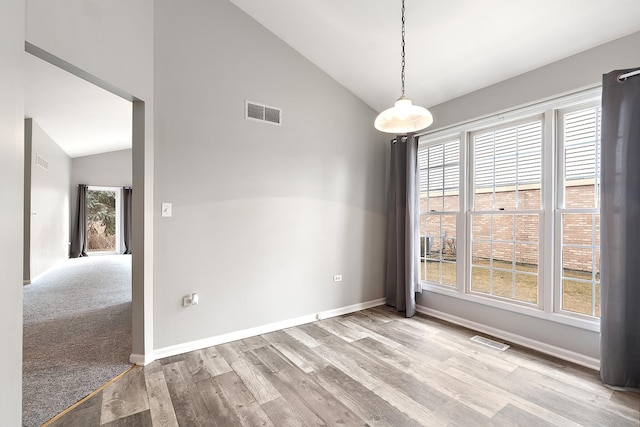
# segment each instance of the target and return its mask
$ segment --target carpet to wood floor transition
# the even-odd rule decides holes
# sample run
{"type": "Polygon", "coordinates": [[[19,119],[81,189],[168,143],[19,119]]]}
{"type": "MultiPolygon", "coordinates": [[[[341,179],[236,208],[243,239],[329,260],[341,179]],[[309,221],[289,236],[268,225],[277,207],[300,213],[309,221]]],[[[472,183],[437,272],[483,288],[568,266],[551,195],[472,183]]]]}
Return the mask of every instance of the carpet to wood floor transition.
{"type": "Polygon", "coordinates": [[[93,256],[67,260],[46,272],[24,288],[23,379],[23,425],[28,427],[40,425],[86,396],[119,374],[130,368],[128,361],[131,350],[131,255],[113,255],[109,256],[93,256]]]}

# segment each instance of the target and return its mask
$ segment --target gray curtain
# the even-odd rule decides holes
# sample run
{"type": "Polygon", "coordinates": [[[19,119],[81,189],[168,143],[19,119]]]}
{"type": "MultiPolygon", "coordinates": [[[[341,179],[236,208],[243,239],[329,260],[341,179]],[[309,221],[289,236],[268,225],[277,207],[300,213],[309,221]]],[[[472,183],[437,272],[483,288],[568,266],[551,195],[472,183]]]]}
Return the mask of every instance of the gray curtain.
{"type": "Polygon", "coordinates": [[[132,189],[129,187],[123,187],[123,197],[122,195],[123,203],[123,211],[122,215],[123,221],[123,239],[124,247],[123,254],[131,254],[131,242],[132,238],[131,227],[131,223],[132,189]]]}
{"type": "Polygon", "coordinates": [[[73,258],[88,256],[86,251],[87,247],[87,234],[86,211],[86,205],[87,185],[81,184],[78,187],[77,207],[76,211],[75,226],[72,233],[71,240],[70,257],[73,258]]]}
{"type": "Polygon", "coordinates": [[[416,313],[415,298],[415,292],[420,289],[417,251],[419,222],[417,158],[417,140],[412,134],[405,137],[399,137],[391,143],[390,162],[390,178],[388,196],[386,274],[386,304],[394,307],[400,312],[404,312],[407,317],[412,317],[416,313]]]}
{"type": "Polygon", "coordinates": [[[624,81],[619,81],[618,76],[630,70],[613,71],[603,76],[602,113],[601,200],[601,349],[601,378],[604,384],[615,387],[640,388],[640,146],[640,75],[631,77],[624,81]]]}

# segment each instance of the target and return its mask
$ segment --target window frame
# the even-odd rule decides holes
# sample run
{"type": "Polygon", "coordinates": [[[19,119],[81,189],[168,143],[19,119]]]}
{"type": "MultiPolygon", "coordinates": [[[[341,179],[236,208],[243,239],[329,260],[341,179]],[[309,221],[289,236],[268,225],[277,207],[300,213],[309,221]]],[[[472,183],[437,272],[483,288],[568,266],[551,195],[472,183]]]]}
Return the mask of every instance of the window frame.
{"type": "MultiPolygon", "coordinates": [[[[601,207],[599,203],[595,206],[591,208],[587,208],[565,207],[565,195],[564,147],[564,125],[562,119],[564,115],[583,110],[600,106],[599,99],[575,104],[561,108],[555,109],[556,130],[555,134],[556,166],[555,172],[556,190],[554,213],[554,228],[560,231],[555,235],[554,244],[554,251],[558,254],[556,258],[557,262],[554,269],[553,283],[559,283],[553,288],[554,296],[554,312],[565,315],[582,319],[586,321],[594,320],[593,316],[588,315],[563,309],[563,267],[562,258],[563,242],[562,229],[563,225],[562,218],[563,214],[599,214],[601,207]]],[[[597,176],[594,182],[594,186],[598,185],[600,180],[597,176]]],[[[597,164],[597,173],[600,173],[600,168],[597,164]]],[[[592,310],[596,309],[594,304],[592,310]]]]}
{"type": "MultiPolygon", "coordinates": [[[[455,289],[459,291],[460,282],[459,275],[464,273],[464,264],[460,263],[461,256],[464,256],[464,249],[460,243],[465,243],[459,233],[463,219],[463,199],[465,198],[462,185],[464,181],[462,177],[464,169],[463,156],[462,150],[466,144],[460,138],[460,134],[454,134],[444,135],[436,139],[431,139],[428,143],[422,144],[419,142],[418,152],[422,148],[428,148],[432,146],[441,145],[457,141],[459,145],[459,154],[458,165],[459,169],[458,178],[458,207],[457,211],[435,211],[433,216],[441,215],[455,216],[456,228],[456,284],[452,286],[434,282],[422,281],[419,283],[424,286],[426,284],[433,286],[441,287],[450,290],[455,289]]],[[[421,220],[423,212],[419,211],[419,216],[421,220]]],[[[419,260],[422,259],[421,254],[419,254],[419,260]]],[[[428,216],[431,212],[425,212],[428,216]]],[[[417,170],[420,171],[419,165],[417,170]]]]}
{"type": "MultiPolygon", "coordinates": [[[[115,219],[115,251],[87,251],[92,254],[99,255],[107,255],[120,254],[122,249],[122,187],[97,186],[87,185],[87,192],[91,191],[102,192],[111,192],[115,193],[115,213],[114,211],[115,219]]],[[[85,209],[85,216],[88,216],[88,209],[85,209]]],[[[84,230],[87,234],[88,231],[84,230]]]]}
{"type": "MultiPolygon", "coordinates": [[[[493,126],[486,127],[480,130],[471,129],[466,131],[468,138],[468,164],[469,176],[467,181],[469,200],[468,207],[467,224],[469,240],[469,263],[464,265],[467,269],[469,279],[465,284],[465,292],[503,301],[510,304],[516,304],[521,306],[543,308],[543,290],[541,278],[544,266],[540,259],[542,255],[543,240],[539,237],[538,242],[537,303],[531,303],[493,294],[489,294],[473,290],[472,285],[473,276],[472,272],[474,266],[472,257],[473,235],[473,215],[500,215],[504,214],[519,215],[538,215],[538,233],[541,237],[544,229],[544,213],[543,192],[545,176],[543,170],[544,164],[545,114],[534,114],[515,120],[503,121],[493,126]],[[476,210],[475,172],[474,153],[473,135],[485,133],[536,122],[540,120],[541,132],[541,161],[540,182],[541,192],[539,209],[521,209],[517,208],[511,209],[496,210],[496,205],[491,209],[476,210]]],[[[507,271],[506,269],[490,267],[486,269],[492,274],[493,270],[500,271],[507,271]]],[[[495,195],[497,186],[493,183],[493,202],[495,205],[495,195]]],[[[520,191],[517,182],[514,186],[514,191],[520,191]]],[[[513,275],[517,270],[511,269],[513,275]]],[[[494,237],[490,236],[491,243],[494,237]]]]}
{"type": "Polygon", "coordinates": [[[556,293],[560,286],[553,286],[556,275],[556,257],[559,233],[555,233],[558,184],[557,170],[559,166],[557,148],[557,111],[589,103],[599,103],[601,98],[601,85],[595,85],[580,91],[555,96],[523,106],[503,111],[476,119],[418,134],[418,142],[420,146],[443,142],[447,139],[460,139],[460,182],[459,211],[457,219],[457,268],[456,273],[457,283],[455,287],[444,286],[427,282],[421,282],[421,286],[424,291],[445,295],[463,300],[572,326],[596,332],[600,331],[600,319],[557,309],[558,297],[556,293]],[[538,305],[520,304],[513,300],[506,300],[482,294],[469,292],[471,272],[471,212],[473,189],[471,171],[472,167],[471,139],[470,134],[512,123],[541,115],[543,121],[541,196],[539,255],[539,292],[538,305]]]}

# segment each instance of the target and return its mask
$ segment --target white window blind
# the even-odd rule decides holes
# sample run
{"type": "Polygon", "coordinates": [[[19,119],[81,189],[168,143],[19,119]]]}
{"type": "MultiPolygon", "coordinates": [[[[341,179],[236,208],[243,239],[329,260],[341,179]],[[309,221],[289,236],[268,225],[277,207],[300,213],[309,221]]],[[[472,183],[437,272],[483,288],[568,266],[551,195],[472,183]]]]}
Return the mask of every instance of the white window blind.
{"type": "Polygon", "coordinates": [[[421,147],[418,152],[418,162],[420,174],[420,192],[423,193],[441,191],[453,190],[457,191],[459,184],[459,166],[460,150],[459,141],[455,140],[447,143],[421,147]]]}
{"type": "Polygon", "coordinates": [[[600,220],[599,197],[601,110],[599,105],[593,105],[587,108],[575,107],[560,111],[559,157],[563,160],[562,168],[565,179],[559,182],[561,199],[559,205],[557,220],[557,228],[561,233],[561,243],[557,251],[561,261],[556,265],[557,299],[556,310],[592,317],[600,317],[600,220]]]}
{"type": "Polygon", "coordinates": [[[600,107],[568,113],[564,117],[564,136],[565,158],[565,180],[569,181],[583,179],[595,179],[600,159],[600,145],[598,140],[600,133],[601,120],[600,107]]]}
{"type": "Polygon", "coordinates": [[[510,186],[518,184],[541,183],[541,162],[542,122],[538,120],[531,122],[492,131],[480,133],[473,135],[475,176],[474,183],[476,189],[481,189],[510,186]]]}

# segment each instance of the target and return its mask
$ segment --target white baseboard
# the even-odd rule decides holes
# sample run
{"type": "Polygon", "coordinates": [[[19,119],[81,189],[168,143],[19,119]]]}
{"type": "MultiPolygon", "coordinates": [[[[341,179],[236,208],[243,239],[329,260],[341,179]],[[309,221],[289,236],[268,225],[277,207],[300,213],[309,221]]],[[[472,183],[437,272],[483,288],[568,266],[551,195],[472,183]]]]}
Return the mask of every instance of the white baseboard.
{"type": "Polygon", "coordinates": [[[153,355],[149,355],[147,356],[139,354],[135,354],[131,353],[129,359],[130,363],[134,364],[138,366],[145,366],[154,361],[153,355]]]}
{"type": "Polygon", "coordinates": [[[600,363],[599,359],[588,356],[532,339],[499,329],[456,316],[447,313],[421,306],[416,307],[417,312],[443,320],[469,329],[487,334],[531,349],[552,356],[595,370],[600,370],[600,363]]]}
{"type": "Polygon", "coordinates": [[[385,298],[379,299],[312,314],[259,326],[199,340],[184,343],[154,350],[152,354],[148,355],[130,354],[130,362],[142,366],[149,364],[157,359],[185,353],[246,338],[301,325],[323,319],[329,318],[346,314],[385,304],[385,298]]]}
{"type": "MultiPolygon", "coordinates": [[[[234,341],[309,323],[319,320],[338,316],[386,304],[385,298],[379,299],[295,318],[216,336],[158,349],[147,355],[130,354],[130,362],[143,367],[157,359],[176,355],[234,341]]],[[[418,305],[416,308],[417,312],[502,339],[591,369],[599,370],[601,364],[598,359],[515,334],[443,312],[418,305]]]]}

